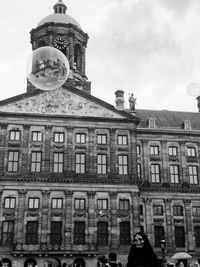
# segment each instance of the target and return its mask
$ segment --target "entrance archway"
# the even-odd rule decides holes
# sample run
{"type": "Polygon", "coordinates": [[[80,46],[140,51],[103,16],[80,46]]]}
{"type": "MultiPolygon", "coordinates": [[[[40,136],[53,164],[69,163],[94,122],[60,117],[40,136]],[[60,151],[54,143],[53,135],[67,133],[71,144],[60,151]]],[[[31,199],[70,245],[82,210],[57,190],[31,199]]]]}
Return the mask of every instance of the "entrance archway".
{"type": "Polygon", "coordinates": [[[73,263],[73,267],[85,267],[85,261],[81,258],[76,258],[73,263]]]}

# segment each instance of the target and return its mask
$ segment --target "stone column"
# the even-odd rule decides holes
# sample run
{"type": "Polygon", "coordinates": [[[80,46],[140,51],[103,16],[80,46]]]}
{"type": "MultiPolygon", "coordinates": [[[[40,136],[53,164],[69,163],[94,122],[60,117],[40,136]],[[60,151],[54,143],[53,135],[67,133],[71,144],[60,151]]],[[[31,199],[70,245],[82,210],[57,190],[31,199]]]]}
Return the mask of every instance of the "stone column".
{"type": "Polygon", "coordinates": [[[95,215],[95,192],[91,191],[90,191],[86,194],[88,194],[88,236],[88,242],[90,247],[94,247],[96,243],[96,238],[95,234],[96,230],[95,215]]]}
{"type": "Polygon", "coordinates": [[[148,144],[148,140],[142,140],[143,157],[144,163],[144,168],[143,166],[144,172],[144,181],[149,181],[149,157],[148,144]]]}
{"type": "Polygon", "coordinates": [[[111,233],[110,238],[110,243],[111,249],[116,250],[118,246],[118,242],[119,238],[118,235],[119,235],[117,230],[117,193],[115,192],[110,192],[110,225],[111,230],[110,233],[111,233]]]}
{"type": "Polygon", "coordinates": [[[19,197],[18,213],[18,217],[16,222],[17,226],[16,233],[16,240],[18,243],[22,243],[25,242],[25,231],[24,216],[26,208],[25,204],[26,200],[26,197],[27,191],[23,189],[22,189],[18,191],[19,197]]]}
{"type": "Polygon", "coordinates": [[[50,240],[50,235],[49,237],[50,231],[50,226],[49,209],[49,203],[50,191],[46,190],[42,191],[42,215],[41,232],[41,242],[44,243],[49,242],[50,240]]]}
{"type": "Polygon", "coordinates": [[[89,128],[89,143],[88,141],[89,147],[88,160],[88,164],[87,169],[89,174],[93,174],[96,173],[95,166],[95,161],[96,159],[94,151],[94,144],[95,132],[95,128],[89,128]]]}
{"type": "Polygon", "coordinates": [[[0,175],[3,175],[6,168],[5,155],[7,144],[6,140],[7,132],[7,123],[1,123],[0,140],[0,175]]]}
{"type": "Polygon", "coordinates": [[[74,170],[73,165],[73,159],[74,155],[73,150],[73,129],[72,127],[68,127],[67,130],[67,145],[66,152],[64,156],[64,162],[66,162],[67,167],[68,168],[64,171],[71,172],[74,170]]]}
{"type": "Polygon", "coordinates": [[[152,223],[153,222],[152,219],[152,214],[151,210],[152,200],[149,198],[145,198],[144,203],[145,201],[145,206],[146,210],[145,214],[146,214],[145,222],[146,226],[146,233],[151,243],[154,243],[152,242],[153,240],[152,223]]]}
{"type": "Polygon", "coordinates": [[[24,125],[24,130],[23,139],[22,143],[23,142],[21,153],[22,153],[22,163],[21,165],[22,175],[28,173],[28,161],[29,145],[29,139],[30,125],[24,125]]]}
{"type": "Polygon", "coordinates": [[[130,142],[129,159],[130,157],[129,162],[129,167],[130,165],[129,169],[131,180],[132,183],[136,182],[138,178],[137,175],[137,149],[136,136],[136,132],[135,130],[131,130],[130,133],[130,142]]]}
{"type": "Polygon", "coordinates": [[[46,126],[45,129],[46,135],[45,146],[43,148],[42,153],[44,153],[44,155],[42,157],[42,170],[44,170],[44,174],[45,173],[49,174],[53,167],[52,167],[53,165],[51,161],[52,157],[51,152],[51,138],[52,130],[52,126],[46,126]]]}
{"type": "MultiPolygon", "coordinates": [[[[0,222],[0,229],[2,229],[2,222],[3,210],[2,206],[3,208],[2,198],[3,190],[0,190],[0,219],[1,217],[0,222]]],[[[2,238],[2,231],[0,231],[0,241],[2,238]]],[[[15,227],[16,229],[16,226],[15,227]]]]}
{"type": "Polygon", "coordinates": [[[180,177],[182,180],[182,182],[188,182],[187,179],[187,171],[186,164],[187,166],[186,161],[186,155],[185,151],[186,147],[185,148],[185,143],[186,142],[182,141],[180,143],[180,167],[181,165],[180,173],[180,177]]]}
{"type": "Polygon", "coordinates": [[[166,183],[170,183],[170,181],[168,181],[168,159],[167,142],[164,140],[162,140],[161,143],[161,150],[160,154],[162,163],[161,170],[161,177],[162,181],[160,182],[166,183]]]}
{"type": "Polygon", "coordinates": [[[194,251],[193,241],[193,237],[192,222],[192,213],[191,200],[187,199],[184,200],[185,210],[185,222],[186,236],[185,234],[186,238],[186,242],[188,250],[189,251],[194,251]]]}
{"type": "Polygon", "coordinates": [[[165,237],[167,237],[166,244],[166,250],[170,253],[172,253],[174,250],[174,243],[173,241],[174,237],[173,226],[173,216],[171,206],[171,201],[169,199],[165,199],[164,201],[166,214],[165,216],[166,224],[166,230],[165,237]]]}
{"type": "Polygon", "coordinates": [[[133,233],[137,233],[136,232],[140,231],[140,222],[139,205],[139,192],[133,192],[132,195],[132,225],[133,233]]]}
{"type": "Polygon", "coordinates": [[[65,191],[65,205],[66,209],[65,211],[66,215],[64,231],[65,231],[65,242],[66,246],[71,246],[72,242],[72,235],[73,221],[72,216],[73,218],[73,209],[72,202],[73,192],[71,191],[65,191]]]}
{"type": "Polygon", "coordinates": [[[115,138],[116,129],[112,129],[114,128],[110,129],[110,173],[112,174],[116,174],[116,153],[115,138]]]}

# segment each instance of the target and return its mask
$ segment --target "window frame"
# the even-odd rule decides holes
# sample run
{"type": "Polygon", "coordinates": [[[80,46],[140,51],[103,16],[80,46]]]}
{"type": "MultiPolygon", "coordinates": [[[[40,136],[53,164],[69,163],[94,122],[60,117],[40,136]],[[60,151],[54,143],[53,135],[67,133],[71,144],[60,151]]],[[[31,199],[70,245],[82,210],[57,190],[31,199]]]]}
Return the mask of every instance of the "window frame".
{"type": "Polygon", "coordinates": [[[13,129],[9,131],[9,141],[20,141],[21,139],[21,131],[17,129],[18,130],[13,129]]]}
{"type": "Polygon", "coordinates": [[[43,132],[39,131],[32,131],[32,142],[42,142],[43,140],[43,132]]]}
{"type": "Polygon", "coordinates": [[[101,175],[106,174],[107,174],[107,154],[97,154],[97,174],[103,174],[101,175]]]}
{"type": "Polygon", "coordinates": [[[65,134],[66,133],[62,132],[55,131],[53,137],[54,142],[57,143],[64,143],[65,141],[65,134]]]}
{"type": "Polygon", "coordinates": [[[108,199],[99,198],[98,200],[97,198],[97,210],[108,210],[108,199]]]}
{"type": "Polygon", "coordinates": [[[75,173],[84,174],[86,171],[86,157],[85,153],[76,153],[75,156],[75,173]]]}
{"type": "Polygon", "coordinates": [[[130,209],[130,203],[129,199],[119,199],[119,210],[122,211],[129,211],[130,209]]]}
{"type": "Polygon", "coordinates": [[[19,164],[20,152],[17,150],[9,150],[8,152],[8,156],[7,171],[10,172],[15,172],[15,173],[19,171],[19,164]]]}
{"type": "Polygon", "coordinates": [[[83,198],[75,198],[74,201],[74,209],[77,210],[85,210],[86,208],[86,200],[83,198]]]}
{"type": "Polygon", "coordinates": [[[7,209],[15,209],[16,205],[16,197],[8,197],[10,196],[4,198],[4,208],[7,209]]]}
{"type": "Polygon", "coordinates": [[[36,197],[29,197],[28,200],[28,209],[39,209],[40,205],[40,198],[36,197]]]}
{"type": "Polygon", "coordinates": [[[150,145],[149,150],[150,155],[153,156],[157,156],[161,153],[159,153],[160,151],[159,150],[159,146],[157,145],[150,145]]]}
{"type": "Polygon", "coordinates": [[[64,153],[62,152],[53,152],[53,172],[56,173],[63,173],[64,169],[64,153]]]}
{"type": "Polygon", "coordinates": [[[189,183],[194,185],[198,185],[199,181],[198,180],[198,166],[194,165],[188,165],[188,169],[189,183]]]}
{"type": "Polygon", "coordinates": [[[123,223],[123,221],[119,223],[119,235],[120,245],[125,246],[129,246],[131,243],[131,237],[130,222],[128,221],[124,221],[123,223]]]}
{"type": "Polygon", "coordinates": [[[53,197],[51,200],[51,209],[63,209],[63,198],[59,198],[53,197]]]}
{"type": "Polygon", "coordinates": [[[118,174],[121,175],[128,175],[128,155],[123,154],[119,154],[121,155],[118,155],[118,174]]]}
{"type": "Polygon", "coordinates": [[[75,138],[76,143],[79,144],[85,144],[86,142],[86,134],[84,133],[76,133],[75,138]]]}
{"type": "Polygon", "coordinates": [[[97,134],[97,144],[100,145],[106,145],[107,143],[107,134],[97,134]]]}
{"type": "Polygon", "coordinates": [[[170,175],[170,182],[173,184],[178,184],[180,179],[180,166],[175,164],[171,164],[169,167],[170,175]]]}
{"type": "Polygon", "coordinates": [[[120,145],[128,145],[128,135],[124,134],[123,136],[123,134],[119,134],[117,137],[117,144],[120,145]]]}
{"type": "Polygon", "coordinates": [[[31,173],[40,173],[42,168],[42,152],[40,151],[32,151],[31,154],[31,169],[30,167],[31,173]],[[35,160],[33,160],[34,155],[33,157],[34,154],[35,156],[35,160]],[[39,160],[38,158],[39,156],[39,160]]]}
{"type": "Polygon", "coordinates": [[[154,183],[160,183],[160,178],[161,180],[160,173],[160,165],[158,164],[151,164],[150,166],[151,182],[154,183]]]}

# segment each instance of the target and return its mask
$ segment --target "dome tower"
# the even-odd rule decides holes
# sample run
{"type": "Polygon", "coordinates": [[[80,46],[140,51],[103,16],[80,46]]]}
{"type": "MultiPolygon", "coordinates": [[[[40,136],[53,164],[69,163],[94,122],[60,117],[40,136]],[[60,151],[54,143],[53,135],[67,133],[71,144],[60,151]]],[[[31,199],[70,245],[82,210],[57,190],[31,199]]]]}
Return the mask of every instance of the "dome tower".
{"type": "MultiPolygon", "coordinates": [[[[36,28],[32,29],[30,33],[31,37],[32,50],[45,46],[51,46],[56,48],[60,50],[67,58],[69,62],[70,68],[70,74],[68,79],[65,83],[69,83],[83,91],[90,93],[91,89],[91,83],[87,81],[87,77],[85,73],[85,62],[87,42],[89,37],[82,29],[79,23],[72,17],[67,14],[66,15],[67,7],[62,1],[63,0],[59,0],[53,7],[54,13],[47,16],[41,20],[38,24],[36,28]]],[[[27,91],[35,89],[28,83],[27,91]]]]}

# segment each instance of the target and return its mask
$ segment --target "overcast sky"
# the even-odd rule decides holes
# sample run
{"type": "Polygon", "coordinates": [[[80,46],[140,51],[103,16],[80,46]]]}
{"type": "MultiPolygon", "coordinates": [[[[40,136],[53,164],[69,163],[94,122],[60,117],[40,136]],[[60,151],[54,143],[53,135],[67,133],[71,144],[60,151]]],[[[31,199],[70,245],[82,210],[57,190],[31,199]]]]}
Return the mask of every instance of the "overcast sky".
{"type": "MultiPolygon", "coordinates": [[[[115,91],[119,89],[125,91],[125,106],[128,107],[128,100],[129,94],[133,93],[137,100],[136,109],[162,109],[186,111],[197,111],[196,96],[191,96],[187,90],[188,85],[193,82],[200,83],[200,0],[63,0],[68,8],[67,13],[78,21],[83,29],[89,36],[86,58],[86,73],[88,78],[92,83],[92,94],[111,104],[115,105],[115,91]]],[[[53,6],[57,0],[11,0],[1,2],[0,27],[0,80],[1,100],[26,92],[26,64],[31,53],[30,36],[29,32],[46,16],[53,13],[53,6]]]]}

